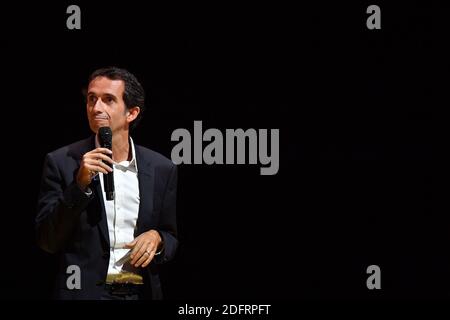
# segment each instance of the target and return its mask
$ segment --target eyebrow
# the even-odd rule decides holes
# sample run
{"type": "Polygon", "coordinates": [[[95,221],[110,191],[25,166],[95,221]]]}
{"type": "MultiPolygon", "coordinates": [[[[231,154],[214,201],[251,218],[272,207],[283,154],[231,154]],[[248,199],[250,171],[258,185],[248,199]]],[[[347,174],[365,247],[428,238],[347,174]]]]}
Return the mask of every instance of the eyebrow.
{"type": "Polygon", "coordinates": [[[103,94],[107,97],[113,98],[116,102],[117,98],[115,95],[107,93],[103,94]]]}
{"type": "MultiPolygon", "coordinates": [[[[117,100],[117,98],[114,94],[108,93],[105,93],[103,94],[100,95],[103,96],[114,98],[112,99],[117,100]]],[[[94,92],[91,91],[87,93],[87,97],[94,95],[96,96],[97,94],[94,92]]]]}

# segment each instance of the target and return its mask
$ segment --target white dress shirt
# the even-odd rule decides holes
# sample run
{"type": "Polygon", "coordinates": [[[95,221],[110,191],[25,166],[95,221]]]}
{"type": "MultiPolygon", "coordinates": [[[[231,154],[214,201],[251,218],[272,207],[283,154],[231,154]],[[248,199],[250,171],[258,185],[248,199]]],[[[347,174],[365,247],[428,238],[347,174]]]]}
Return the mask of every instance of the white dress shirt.
{"type": "MultiPolygon", "coordinates": [[[[138,216],[140,200],[135,149],[133,141],[130,136],[130,146],[132,153],[132,157],[131,161],[123,161],[113,165],[115,195],[114,200],[107,201],[103,185],[103,173],[99,173],[106,213],[110,244],[110,255],[108,271],[108,275],[121,273],[122,270],[138,274],[138,270],[125,261],[118,261],[125,256],[130,249],[124,248],[124,245],[134,240],[134,233],[138,216]]],[[[97,138],[95,143],[99,146],[97,138]]]]}

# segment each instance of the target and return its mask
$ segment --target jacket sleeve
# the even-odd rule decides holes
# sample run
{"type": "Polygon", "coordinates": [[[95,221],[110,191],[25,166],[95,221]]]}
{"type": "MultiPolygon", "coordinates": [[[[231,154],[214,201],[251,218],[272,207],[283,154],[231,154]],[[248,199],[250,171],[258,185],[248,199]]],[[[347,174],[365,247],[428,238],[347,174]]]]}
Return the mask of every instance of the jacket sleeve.
{"type": "Polygon", "coordinates": [[[78,186],[75,181],[65,188],[61,174],[51,154],[47,154],[44,165],[38,201],[38,212],[36,218],[36,224],[37,242],[40,248],[50,253],[55,253],[64,247],[70,237],[78,224],[80,214],[86,207],[92,197],[86,195],[78,186]]]}
{"type": "Polygon", "coordinates": [[[177,186],[177,166],[173,164],[169,177],[164,194],[159,226],[157,230],[160,234],[163,242],[163,248],[160,254],[155,256],[154,261],[155,263],[160,264],[169,261],[174,257],[178,246],[177,233],[176,208],[177,186]]]}

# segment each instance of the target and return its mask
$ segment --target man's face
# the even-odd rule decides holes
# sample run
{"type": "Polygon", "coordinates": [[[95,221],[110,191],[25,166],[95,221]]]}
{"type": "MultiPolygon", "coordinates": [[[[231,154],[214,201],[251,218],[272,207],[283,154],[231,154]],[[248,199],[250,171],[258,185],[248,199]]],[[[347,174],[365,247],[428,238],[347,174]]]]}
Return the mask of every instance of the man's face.
{"type": "Polygon", "coordinates": [[[100,127],[106,126],[110,127],[113,133],[123,130],[128,128],[129,119],[127,110],[123,99],[123,95],[125,87],[124,81],[120,80],[112,80],[105,77],[96,77],[89,83],[87,97],[87,114],[91,130],[96,133],[100,127]]]}

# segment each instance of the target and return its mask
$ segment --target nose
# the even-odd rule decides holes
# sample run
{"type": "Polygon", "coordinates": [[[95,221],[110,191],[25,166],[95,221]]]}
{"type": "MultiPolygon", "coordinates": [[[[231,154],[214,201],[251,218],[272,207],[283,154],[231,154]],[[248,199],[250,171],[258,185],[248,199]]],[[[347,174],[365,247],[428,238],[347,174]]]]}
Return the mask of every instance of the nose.
{"type": "Polygon", "coordinates": [[[94,105],[93,108],[93,110],[95,114],[102,113],[103,113],[104,109],[103,103],[101,99],[97,99],[97,100],[94,105]]]}

